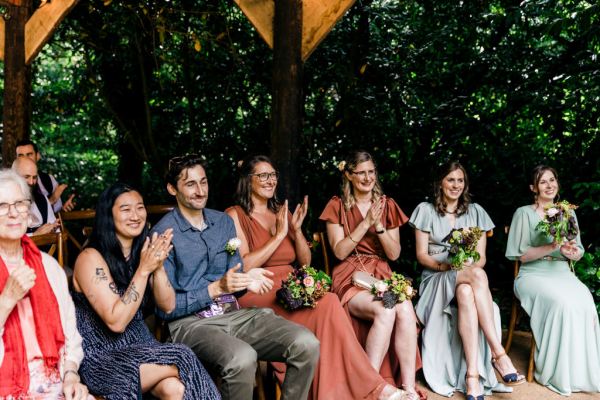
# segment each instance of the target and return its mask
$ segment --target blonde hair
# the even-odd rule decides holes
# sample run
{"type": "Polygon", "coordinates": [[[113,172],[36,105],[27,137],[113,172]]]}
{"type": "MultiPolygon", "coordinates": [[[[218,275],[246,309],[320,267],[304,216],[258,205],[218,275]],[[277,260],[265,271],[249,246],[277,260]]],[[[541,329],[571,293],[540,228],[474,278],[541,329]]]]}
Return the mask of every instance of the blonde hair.
{"type": "MultiPolygon", "coordinates": [[[[376,169],[377,167],[376,162],[368,152],[361,150],[350,152],[350,154],[345,158],[345,164],[342,170],[342,178],[341,195],[342,201],[346,210],[350,210],[356,203],[353,191],[353,185],[347,177],[345,172],[352,173],[356,169],[359,164],[369,161],[373,162],[376,169]]],[[[376,173],[375,180],[375,184],[372,190],[372,201],[375,202],[383,195],[383,191],[377,175],[376,173]]]]}

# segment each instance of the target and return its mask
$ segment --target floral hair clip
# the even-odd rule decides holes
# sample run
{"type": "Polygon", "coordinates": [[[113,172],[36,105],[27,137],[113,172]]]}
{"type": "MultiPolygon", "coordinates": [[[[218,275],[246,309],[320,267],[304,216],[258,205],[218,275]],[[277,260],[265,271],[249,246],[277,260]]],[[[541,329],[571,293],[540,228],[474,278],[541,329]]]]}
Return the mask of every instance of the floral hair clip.
{"type": "Polygon", "coordinates": [[[241,169],[243,165],[243,160],[238,160],[236,164],[238,169],[241,169]]]}
{"type": "Polygon", "coordinates": [[[346,161],[343,160],[339,162],[337,166],[340,172],[343,172],[345,170],[346,166],[346,161]]]}

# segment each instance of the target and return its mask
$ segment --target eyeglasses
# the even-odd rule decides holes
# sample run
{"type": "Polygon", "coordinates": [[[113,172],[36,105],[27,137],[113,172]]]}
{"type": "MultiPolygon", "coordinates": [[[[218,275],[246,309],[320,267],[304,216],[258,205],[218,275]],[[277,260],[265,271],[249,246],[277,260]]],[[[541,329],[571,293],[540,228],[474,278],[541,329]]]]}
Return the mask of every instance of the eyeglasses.
{"type": "Polygon", "coordinates": [[[377,175],[377,171],[375,170],[369,170],[367,171],[352,171],[351,173],[358,176],[361,179],[365,179],[368,177],[374,177],[377,175]]]}
{"type": "Polygon", "coordinates": [[[266,172],[262,173],[248,174],[248,176],[254,176],[258,177],[260,183],[261,182],[266,182],[270,179],[272,179],[276,181],[278,180],[279,173],[276,171],[269,173],[266,172]]]}
{"type": "Polygon", "coordinates": [[[5,216],[9,214],[11,205],[12,206],[14,206],[16,211],[19,213],[24,213],[29,211],[32,202],[28,199],[23,199],[25,200],[20,200],[13,203],[0,203],[0,216],[5,216]]]}

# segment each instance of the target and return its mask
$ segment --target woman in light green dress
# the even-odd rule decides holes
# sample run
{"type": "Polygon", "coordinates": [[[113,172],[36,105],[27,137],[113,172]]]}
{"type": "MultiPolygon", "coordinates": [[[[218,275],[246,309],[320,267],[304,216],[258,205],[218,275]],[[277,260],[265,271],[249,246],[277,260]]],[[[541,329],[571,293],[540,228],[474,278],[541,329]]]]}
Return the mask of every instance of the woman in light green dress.
{"type": "Polygon", "coordinates": [[[517,373],[501,344],[501,330],[499,309],[492,300],[484,267],[486,260],[486,234],[478,240],[477,250],[481,256],[480,260],[464,267],[461,271],[451,269],[448,259],[449,244],[443,240],[453,228],[479,227],[485,232],[493,230],[494,225],[489,216],[481,206],[470,202],[466,170],[456,161],[443,166],[434,185],[435,203],[421,203],[414,211],[409,222],[415,229],[417,259],[424,268],[419,292],[421,296],[416,308],[417,317],[424,326],[422,340],[423,371],[428,384],[437,393],[450,397],[456,390],[467,393],[467,399],[483,400],[483,394],[489,394],[493,391],[511,391],[498,381],[492,367],[493,362],[508,386],[523,383],[524,377],[517,373]]]}
{"type": "Polygon", "coordinates": [[[536,342],[535,357],[535,378],[538,382],[563,395],[581,391],[600,392],[600,326],[592,295],[589,290],[570,270],[568,260],[579,261],[584,251],[578,234],[575,240],[560,245],[535,228],[544,214],[544,206],[554,202],[559,190],[557,174],[553,167],[539,166],[534,169],[530,189],[535,193],[535,204],[519,207],[514,214],[509,233],[506,255],[511,260],[520,260],[522,264],[514,286],[516,296],[529,316],[532,331],[536,342]]]}

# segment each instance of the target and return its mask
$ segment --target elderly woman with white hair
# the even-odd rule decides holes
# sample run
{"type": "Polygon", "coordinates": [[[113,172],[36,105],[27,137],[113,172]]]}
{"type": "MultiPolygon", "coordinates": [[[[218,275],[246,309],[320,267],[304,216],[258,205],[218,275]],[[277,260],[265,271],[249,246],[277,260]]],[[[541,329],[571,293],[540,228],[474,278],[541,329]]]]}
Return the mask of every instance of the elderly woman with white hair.
{"type": "Polygon", "coordinates": [[[26,181],[13,171],[5,169],[0,171],[0,337],[0,399],[58,399],[77,400],[91,398],[86,387],[80,383],[78,369],[83,356],[82,341],[76,327],[75,310],[69,294],[66,276],[56,261],[46,253],[42,253],[25,233],[27,228],[31,201],[30,191],[26,181]]]}

